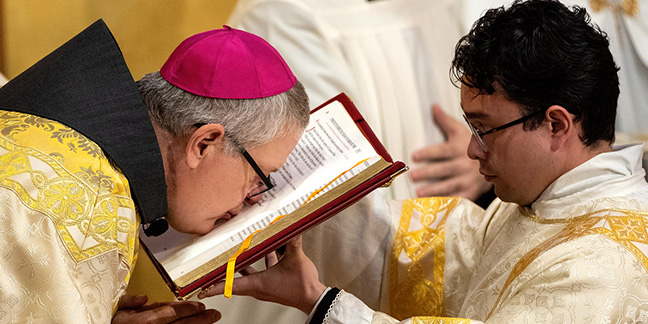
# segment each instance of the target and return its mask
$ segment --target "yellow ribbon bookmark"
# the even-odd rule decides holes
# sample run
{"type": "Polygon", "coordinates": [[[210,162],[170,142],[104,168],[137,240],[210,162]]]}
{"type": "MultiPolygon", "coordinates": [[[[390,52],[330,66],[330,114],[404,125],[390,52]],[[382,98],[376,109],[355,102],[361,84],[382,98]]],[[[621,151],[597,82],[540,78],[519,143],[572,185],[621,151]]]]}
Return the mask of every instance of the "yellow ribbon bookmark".
{"type": "MultiPolygon", "coordinates": [[[[238,256],[247,250],[251,242],[253,235],[262,230],[260,229],[250,234],[243,242],[237,252],[229,258],[227,265],[226,274],[226,279],[224,291],[224,297],[231,298],[232,294],[234,274],[236,260],[238,256]]],[[[272,221],[269,225],[274,223],[286,215],[280,215],[272,221]]]]}
{"type": "MultiPolygon", "coordinates": [[[[242,243],[238,251],[233,255],[229,259],[227,264],[225,285],[224,290],[224,296],[227,298],[231,298],[232,294],[234,276],[236,260],[240,255],[246,251],[251,243],[252,237],[263,229],[259,229],[250,234],[242,243]]],[[[321,188],[315,191],[307,198],[305,202],[300,205],[300,207],[306,204],[326,188],[337,180],[347,172],[351,170],[361,164],[370,159],[368,158],[355,164],[354,166],[343,172],[321,188]]],[[[287,215],[280,215],[273,220],[268,226],[274,223],[287,215]]]]}

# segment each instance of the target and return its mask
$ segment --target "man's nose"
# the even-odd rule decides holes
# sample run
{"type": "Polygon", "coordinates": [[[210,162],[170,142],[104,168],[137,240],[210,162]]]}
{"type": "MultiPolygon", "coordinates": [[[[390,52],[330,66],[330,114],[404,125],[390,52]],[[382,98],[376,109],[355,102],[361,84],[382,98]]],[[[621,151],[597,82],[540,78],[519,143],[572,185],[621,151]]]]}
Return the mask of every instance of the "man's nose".
{"type": "Polygon", "coordinates": [[[470,159],[476,160],[481,159],[485,159],[486,151],[483,150],[480,144],[475,137],[475,135],[472,135],[467,150],[467,154],[470,159]]]}

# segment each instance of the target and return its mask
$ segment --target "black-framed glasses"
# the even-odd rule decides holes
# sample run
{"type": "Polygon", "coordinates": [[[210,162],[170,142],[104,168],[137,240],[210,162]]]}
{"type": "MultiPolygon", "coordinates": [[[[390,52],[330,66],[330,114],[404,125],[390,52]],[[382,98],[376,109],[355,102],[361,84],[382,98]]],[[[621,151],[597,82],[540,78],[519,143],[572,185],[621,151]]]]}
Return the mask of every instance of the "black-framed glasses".
{"type": "Polygon", "coordinates": [[[270,175],[266,176],[262,171],[254,160],[247,151],[242,147],[241,153],[245,158],[249,164],[254,170],[257,174],[261,181],[257,181],[256,187],[252,189],[248,195],[248,197],[252,197],[260,195],[275,187],[275,184],[270,175]]]}
{"type": "Polygon", "coordinates": [[[474,137],[480,147],[484,152],[488,152],[488,148],[486,144],[483,140],[483,136],[505,129],[524,122],[529,119],[541,113],[544,113],[544,110],[540,110],[522,117],[513,121],[500,126],[496,127],[484,132],[479,131],[468,119],[464,113],[463,117],[468,125],[473,137],[474,137]]]}
{"type": "MultiPolygon", "coordinates": [[[[238,151],[238,152],[242,154],[248,163],[253,169],[257,175],[259,179],[257,179],[255,187],[249,192],[248,197],[252,197],[260,195],[268,191],[276,186],[275,182],[273,180],[270,175],[266,176],[255,161],[243,146],[235,139],[231,137],[227,138],[234,144],[238,151]]],[[[205,123],[197,123],[193,125],[199,128],[207,124],[205,123]]]]}

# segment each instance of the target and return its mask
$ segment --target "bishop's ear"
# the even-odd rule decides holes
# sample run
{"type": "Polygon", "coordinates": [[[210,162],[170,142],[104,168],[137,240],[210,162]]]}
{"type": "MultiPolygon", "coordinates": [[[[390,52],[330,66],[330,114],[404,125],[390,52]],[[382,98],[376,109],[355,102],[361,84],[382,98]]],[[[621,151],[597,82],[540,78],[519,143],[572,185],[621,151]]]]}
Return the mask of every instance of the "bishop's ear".
{"type": "Polygon", "coordinates": [[[199,127],[191,134],[189,136],[186,147],[186,161],[189,167],[193,168],[197,167],[199,163],[203,161],[208,154],[216,152],[223,149],[225,138],[225,131],[223,126],[219,124],[206,124],[199,127]]]}

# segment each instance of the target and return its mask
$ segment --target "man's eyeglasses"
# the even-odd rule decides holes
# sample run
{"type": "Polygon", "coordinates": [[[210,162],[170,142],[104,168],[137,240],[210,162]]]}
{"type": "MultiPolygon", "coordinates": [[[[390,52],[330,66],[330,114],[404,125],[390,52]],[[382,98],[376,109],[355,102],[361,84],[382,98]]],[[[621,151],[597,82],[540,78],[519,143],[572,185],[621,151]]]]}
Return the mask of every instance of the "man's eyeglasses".
{"type": "MultiPolygon", "coordinates": [[[[275,187],[275,183],[269,175],[267,176],[264,174],[258,165],[243,146],[239,143],[236,139],[229,137],[230,141],[234,144],[238,151],[238,152],[242,154],[248,163],[253,169],[256,173],[259,179],[256,180],[255,186],[248,195],[248,198],[260,195],[275,187]]],[[[207,124],[205,123],[197,123],[193,125],[199,128],[207,124]]]]}
{"type": "Polygon", "coordinates": [[[476,141],[480,147],[484,152],[488,152],[488,148],[486,144],[483,140],[483,136],[505,129],[524,122],[529,119],[541,113],[544,113],[544,110],[540,110],[533,113],[527,115],[498,127],[496,127],[484,132],[479,131],[468,119],[464,113],[463,117],[468,125],[471,132],[476,141]]]}

